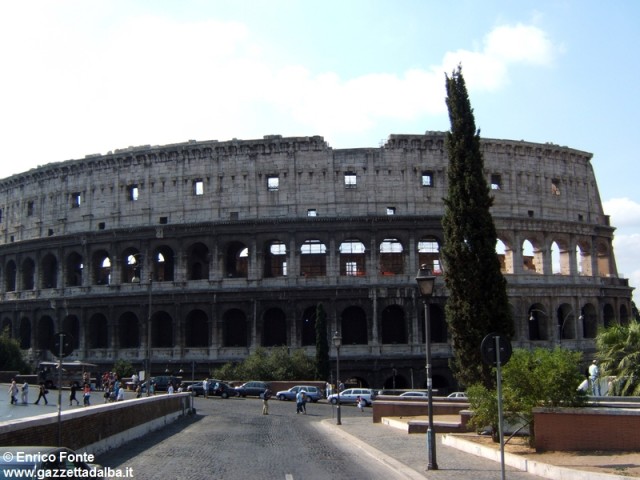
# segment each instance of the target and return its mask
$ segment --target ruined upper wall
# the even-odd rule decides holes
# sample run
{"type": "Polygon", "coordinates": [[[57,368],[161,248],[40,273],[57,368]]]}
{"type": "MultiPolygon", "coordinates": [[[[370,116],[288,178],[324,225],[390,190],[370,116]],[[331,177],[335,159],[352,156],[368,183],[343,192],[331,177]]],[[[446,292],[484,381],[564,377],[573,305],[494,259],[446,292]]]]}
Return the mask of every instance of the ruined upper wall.
{"type": "MultiPolygon", "coordinates": [[[[189,142],[163,146],[132,147],[111,153],[46,165],[0,181],[0,243],[6,243],[83,232],[155,225],[279,218],[306,217],[310,211],[325,217],[384,215],[392,208],[397,215],[442,215],[447,186],[445,132],[428,132],[424,135],[392,135],[380,148],[333,149],[319,136],[286,138],[276,135],[254,140],[189,142]],[[423,185],[425,176],[429,178],[428,186],[423,185]]],[[[588,153],[556,145],[504,140],[482,139],[486,176],[495,197],[493,213],[496,218],[545,220],[607,226],[608,222],[604,215],[588,153]]]]}

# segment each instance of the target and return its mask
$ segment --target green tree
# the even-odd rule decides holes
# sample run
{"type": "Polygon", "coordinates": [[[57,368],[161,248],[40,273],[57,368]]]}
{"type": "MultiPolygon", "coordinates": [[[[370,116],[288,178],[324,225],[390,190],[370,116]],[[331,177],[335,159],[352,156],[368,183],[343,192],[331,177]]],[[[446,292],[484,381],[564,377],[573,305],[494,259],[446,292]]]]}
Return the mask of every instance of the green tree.
{"type": "Polygon", "coordinates": [[[488,389],[493,386],[495,379],[489,367],[482,362],[480,348],[481,340],[489,333],[496,332],[509,338],[513,336],[514,328],[506,290],[506,281],[500,270],[500,264],[496,252],[497,234],[490,211],[493,201],[485,176],[483,157],[480,148],[480,141],[461,68],[457,68],[446,80],[447,103],[452,131],[447,133],[446,144],[449,159],[448,174],[448,189],[443,217],[444,243],[442,250],[445,270],[445,281],[449,294],[446,306],[446,315],[452,337],[454,356],[450,366],[459,383],[463,385],[470,385],[480,380],[488,389]]]}
{"type": "Polygon", "coordinates": [[[316,342],[316,374],[315,378],[318,380],[328,380],[330,372],[329,348],[327,330],[326,315],[323,304],[319,303],[316,308],[316,320],[315,324],[316,342]]]}
{"type": "Polygon", "coordinates": [[[132,364],[128,361],[120,359],[115,362],[113,367],[113,371],[117,376],[119,378],[124,378],[132,376],[135,372],[135,369],[132,364]]]}
{"type": "Polygon", "coordinates": [[[305,354],[304,350],[296,350],[290,353],[287,347],[279,347],[269,350],[259,347],[243,361],[237,364],[229,363],[211,371],[212,377],[227,380],[260,380],[264,381],[283,380],[305,380],[312,379],[315,372],[315,362],[305,354]]]}
{"type": "Polygon", "coordinates": [[[627,325],[615,325],[599,331],[596,337],[597,357],[600,361],[601,375],[615,377],[612,382],[613,394],[623,396],[640,396],[640,323],[634,320],[627,325]]]}
{"type": "MultiPolygon", "coordinates": [[[[582,405],[585,399],[585,393],[577,391],[577,387],[584,378],[580,370],[582,353],[559,348],[553,350],[538,348],[533,350],[515,349],[509,362],[502,367],[502,385],[504,418],[509,422],[524,422],[530,428],[530,444],[535,446],[533,408],[540,407],[577,406],[582,405]]],[[[487,389],[483,384],[478,384],[468,389],[470,405],[474,413],[471,423],[477,428],[491,425],[494,440],[498,441],[498,420],[497,393],[495,389],[487,389]]]]}
{"type": "Polygon", "coordinates": [[[17,340],[10,338],[8,329],[5,329],[0,335],[0,371],[16,371],[23,374],[31,373],[31,369],[23,357],[19,342],[17,340]]]}

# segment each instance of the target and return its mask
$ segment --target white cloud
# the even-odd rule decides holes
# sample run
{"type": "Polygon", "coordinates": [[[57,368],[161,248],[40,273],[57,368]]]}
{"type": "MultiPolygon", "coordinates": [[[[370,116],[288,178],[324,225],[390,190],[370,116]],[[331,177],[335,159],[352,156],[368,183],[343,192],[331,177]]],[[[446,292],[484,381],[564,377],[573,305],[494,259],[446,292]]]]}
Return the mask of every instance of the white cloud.
{"type": "Polygon", "coordinates": [[[618,228],[631,228],[640,232],[640,204],[628,198],[614,198],[607,201],[603,202],[604,213],[608,215],[612,218],[611,224],[618,228]]]}
{"type": "Polygon", "coordinates": [[[610,216],[610,224],[615,227],[613,247],[619,274],[629,279],[629,284],[636,288],[640,288],[640,256],[638,252],[640,241],[640,204],[628,198],[614,198],[603,202],[604,212],[610,216]]]}

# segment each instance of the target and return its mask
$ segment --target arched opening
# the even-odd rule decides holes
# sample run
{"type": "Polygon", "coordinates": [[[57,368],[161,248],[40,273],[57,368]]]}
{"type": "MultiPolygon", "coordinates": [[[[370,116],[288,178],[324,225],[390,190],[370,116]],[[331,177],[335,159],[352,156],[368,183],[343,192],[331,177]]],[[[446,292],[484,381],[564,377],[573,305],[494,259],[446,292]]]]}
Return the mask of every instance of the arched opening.
{"type": "Polygon", "coordinates": [[[66,286],[71,287],[80,286],[82,285],[83,271],[83,259],[81,255],[76,252],[71,252],[66,259],[65,280],[66,286]]]}
{"type": "Polygon", "coordinates": [[[122,275],[121,279],[122,283],[139,283],[142,281],[143,269],[143,258],[141,253],[137,249],[132,248],[126,249],[123,253],[122,270],[122,275]]]}
{"type": "Polygon", "coordinates": [[[31,348],[31,333],[32,329],[31,326],[31,322],[27,317],[22,317],[20,321],[19,331],[20,339],[20,349],[27,349],[31,348]]]}
{"type": "Polygon", "coordinates": [[[12,292],[16,290],[16,286],[17,270],[16,263],[12,260],[6,263],[5,272],[5,288],[7,292],[12,292]]]}
{"type": "Polygon", "coordinates": [[[301,342],[302,346],[309,346],[316,345],[316,314],[317,306],[309,307],[304,310],[302,317],[302,322],[301,331],[302,335],[301,342]]]}
{"type": "Polygon", "coordinates": [[[340,276],[364,276],[366,273],[366,263],[365,247],[362,242],[356,239],[351,239],[342,242],[339,247],[340,259],[340,276]]]}
{"type": "Polygon", "coordinates": [[[153,279],[158,282],[169,281],[174,281],[174,262],[175,262],[173,250],[167,246],[161,246],[156,248],[152,257],[152,265],[153,279]]]}
{"type": "Polygon", "coordinates": [[[575,339],[575,315],[570,305],[565,303],[558,308],[556,317],[558,330],[558,337],[560,340],[569,339],[575,339]]]}
{"type": "Polygon", "coordinates": [[[529,330],[529,341],[539,341],[548,339],[548,333],[547,335],[549,318],[543,305],[539,304],[534,304],[529,309],[527,313],[529,330]]]}
{"type": "Polygon", "coordinates": [[[41,288],[47,289],[50,288],[57,288],[58,267],[58,263],[57,258],[53,254],[49,253],[42,258],[41,264],[42,272],[41,277],[42,281],[41,284],[41,288]]]}
{"type": "Polygon", "coordinates": [[[403,247],[399,240],[395,238],[389,238],[383,240],[380,245],[379,252],[380,271],[382,275],[396,275],[404,273],[404,262],[403,247]]]}
{"type": "Polygon", "coordinates": [[[224,347],[246,347],[248,344],[248,336],[246,315],[240,309],[233,309],[226,311],[223,317],[224,329],[224,347]]]}
{"type": "Polygon", "coordinates": [[[22,284],[22,290],[33,290],[35,287],[35,263],[31,258],[27,258],[23,261],[21,270],[22,284]]]}
{"type": "MultiPolygon", "coordinates": [[[[430,335],[432,343],[447,343],[448,339],[448,330],[444,311],[441,305],[433,304],[428,304],[430,325],[430,335]]],[[[426,344],[426,337],[424,317],[424,306],[421,307],[419,317],[419,330],[421,333],[421,343],[426,344]]]]}
{"type": "Polygon", "coordinates": [[[74,315],[66,315],[63,320],[62,325],[62,330],[68,334],[71,335],[73,348],[78,350],[80,343],[80,323],[78,317],[74,315]]]}
{"type": "Polygon", "coordinates": [[[140,323],[138,317],[132,312],[128,311],[121,315],[118,320],[118,339],[120,348],[139,348],[141,344],[140,327],[140,323]]]}
{"type": "Polygon", "coordinates": [[[604,307],[603,312],[603,316],[604,328],[608,328],[614,325],[616,322],[614,309],[611,304],[605,304],[604,307]]]}
{"type": "Polygon", "coordinates": [[[343,341],[343,345],[347,345],[368,344],[368,334],[366,314],[360,307],[352,306],[343,310],[340,317],[340,323],[341,333],[343,341]]]}
{"type": "Polygon", "coordinates": [[[209,336],[208,317],[204,311],[198,309],[192,311],[187,315],[185,323],[185,345],[188,347],[192,347],[196,348],[201,347],[209,347],[209,336]]]}
{"type": "Polygon", "coordinates": [[[286,316],[283,311],[277,308],[271,308],[265,312],[263,319],[263,346],[268,347],[287,345],[287,335],[286,316]]]}
{"type": "Polygon", "coordinates": [[[109,347],[108,330],[107,318],[103,313],[99,313],[91,316],[88,325],[88,334],[86,340],[89,349],[105,349],[109,347]]]}
{"type": "Polygon", "coordinates": [[[199,242],[190,246],[187,252],[187,274],[189,280],[207,280],[209,277],[209,248],[204,244],[199,242]]]}
{"type": "Polygon", "coordinates": [[[314,239],[306,240],[301,247],[300,254],[300,275],[304,277],[311,277],[326,276],[326,247],[320,240],[314,239]]]}
{"type": "Polygon", "coordinates": [[[584,338],[595,338],[597,334],[598,322],[597,309],[591,304],[585,304],[582,309],[583,323],[583,332],[584,338]]]}
{"type": "Polygon", "coordinates": [[[111,281],[111,261],[108,252],[101,250],[94,253],[92,262],[93,266],[93,284],[98,285],[109,285],[111,281]]]}
{"type": "Polygon", "coordinates": [[[541,250],[534,247],[530,240],[525,240],[522,245],[523,259],[523,268],[526,273],[534,273],[543,274],[543,255],[541,250]]]}
{"type": "Polygon", "coordinates": [[[598,272],[599,276],[604,277],[611,276],[612,273],[611,268],[610,250],[607,244],[601,241],[602,242],[598,242],[596,249],[597,249],[597,258],[598,272]]]}
{"type": "Polygon", "coordinates": [[[418,260],[419,266],[426,265],[431,270],[433,274],[442,274],[442,269],[440,257],[439,243],[434,237],[426,237],[419,240],[418,245],[418,260]]]}
{"type": "Polygon", "coordinates": [[[407,343],[407,337],[405,315],[403,309],[397,305],[390,305],[383,310],[381,316],[381,343],[386,344],[402,344],[407,343]]]}
{"type": "Polygon", "coordinates": [[[155,348],[169,348],[174,346],[173,323],[171,316],[167,313],[163,311],[160,311],[153,314],[151,321],[151,346],[155,348]]]}
{"type": "Polygon", "coordinates": [[[629,312],[626,305],[621,305],[620,308],[620,324],[623,325],[628,325],[630,320],[629,313],[629,312]]]}
{"type": "Polygon", "coordinates": [[[43,350],[48,350],[53,346],[54,324],[53,319],[49,316],[45,315],[38,320],[36,332],[36,344],[38,349],[43,350]]]}
{"type": "Polygon", "coordinates": [[[265,250],[264,267],[264,274],[265,278],[282,277],[287,275],[287,252],[286,245],[282,242],[278,240],[275,240],[267,243],[265,250]]]}
{"type": "Polygon", "coordinates": [[[225,271],[226,277],[233,278],[246,278],[248,274],[248,248],[242,242],[231,242],[226,246],[225,265],[225,271]]]}

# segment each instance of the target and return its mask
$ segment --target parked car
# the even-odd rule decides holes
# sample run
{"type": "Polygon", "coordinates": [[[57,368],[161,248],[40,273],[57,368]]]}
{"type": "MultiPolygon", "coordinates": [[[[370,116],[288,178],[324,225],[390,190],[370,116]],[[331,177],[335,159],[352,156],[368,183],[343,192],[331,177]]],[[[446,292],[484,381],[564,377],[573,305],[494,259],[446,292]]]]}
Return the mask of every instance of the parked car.
{"type": "Polygon", "coordinates": [[[71,471],[76,472],[74,478],[93,478],[104,479],[103,468],[99,465],[85,462],[86,454],[78,453],[65,447],[37,446],[20,446],[16,447],[2,447],[3,454],[0,458],[0,478],[11,478],[16,477],[34,479],[59,477],[60,473],[71,471]],[[34,473],[32,477],[26,475],[29,471],[34,473]]]}
{"type": "Polygon", "coordinates": [[[239,396],[245,397],[248,396],[255,396],[262,397],[265,390],[270,387],[267,383],[260,381],[251,381],[247,382],[240,386],[235,388],[239,396]]]}
{"type": "MultiPolygon", "coordinates": [[[[340,403],[348,404],[357,402],[357,397],[363,398],[367,406],[370,406],[372,403],[372,398],[373,392],[371,389],[355,388],[347,389],[339,393],[340,403]]],[[[331,394],[327,399],[330,403],[334,405],[338,403],[338,394],[331,394]]]]}
{"type": "Polygon", "coordinates": [[[417,391],[409,391],[401,394],[400,397],[414,397],[425,398],[429,397],[427,392],[417,391]]]}
{"type": "Polygon", "coordinates": [[[295,400],[297,393],[301,390],[305,392],[308,399],[314,403],[323,398],[322,391],[318,387],[312,386],[303,385],[291,387],[289,390],[279,391],[276,393],[276,397],[280,400],[295,400]]]}
{"type": "MultiPolygon", "coordinates": [[[[219,380],[209,380],[207,389],[209,396],[219,396],[224,399],[238,395],[238,392],[231,386],[219,380]]],[[[196,396],[204,395],[204,390],[203,381],[198,383],[193,383],[187,387],[187,392],[190,392],[196,396]]]]}
{"type": "Polygon", "coordinates": [[[181,382],[179,378],[171,376],[156,376],[150,378],[151,382],[154,386],[154,391],[167,391],[169,384],[173,384],[175,389],[181,382]]]}
{"type": "Polygon", "coordinates": [[[449,398],[462,398],[466,399],[467,398],[467,394],[464,392],[453,392],[446,397],[449,398]]]}

